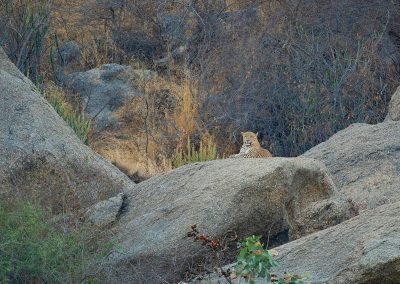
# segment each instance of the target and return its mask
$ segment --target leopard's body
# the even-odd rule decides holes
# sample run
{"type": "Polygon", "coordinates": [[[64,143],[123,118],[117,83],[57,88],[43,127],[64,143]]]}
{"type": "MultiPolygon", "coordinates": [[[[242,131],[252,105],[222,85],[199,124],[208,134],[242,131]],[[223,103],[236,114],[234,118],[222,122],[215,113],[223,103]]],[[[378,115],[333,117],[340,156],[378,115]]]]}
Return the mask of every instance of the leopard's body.
{"type": "Polygon", "coordinates": [[[265,158],[272,157],[272,154],[267,150],[263,148],[262,148],[258,141],[257,134],[256,134],[252,132],[242,132],[243,138],[243,144],[241,148],[239,153],[231,156],[229,157],[234,158],[265,158]]]}

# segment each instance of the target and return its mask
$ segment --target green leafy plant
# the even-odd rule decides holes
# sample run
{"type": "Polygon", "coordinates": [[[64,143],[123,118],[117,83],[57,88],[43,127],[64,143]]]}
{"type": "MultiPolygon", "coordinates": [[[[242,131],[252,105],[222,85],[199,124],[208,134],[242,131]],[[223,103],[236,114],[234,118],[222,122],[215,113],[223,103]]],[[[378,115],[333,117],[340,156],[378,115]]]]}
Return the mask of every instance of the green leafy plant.
{"type": "Polygon", "coordinates": [[[104,251],[99,249],[99,243],[96,241],[84,239],[81,233],[64,233],[58,231],[46,222],[46,214],[41,210],[36,208],[30,204],[7,204],[0,202],[0,283],[78,283],[82,281],[82,278],[89,279],[83,276],[85,268],[94,260],[101,257],[104,251]]]}
{"type": "Polygon", "coordinates": [[[44,95],[46,99],[50,104],[54,108],[61,118],[63,118],[67,123],[74,131],[83,143],[87,144],[89,143],[88,136],[91,129],[91,121],[87,119],[82,115],[76,113],[72,107],[65,99],[62,90],[54,86],[50,86],[45,90],[44,95]]]}
{"type": "Polygon", "coordinates": [[[247,238],[243,241],[238,243],[238,247],[240,250],[237,258],[237,262],[231,275],[231,278],[238,278],[238,283],[240,283],[240,278],[242,277],[250,284],[254,284],[257,277],[265,279],[267,283],[290,284],[304,284],[308,283],[307,276],[286,274],[284,278],[277,278],[271,271],[272,268],[279,266],[279,263],[272,258],[278,254],[275,250],[267,250],[261,242],[261,236],[252,236],[247,238]]]}
{"type": "Polygon", "coordinates": [[[254,284],[256,279],[264,279],[266,283],[289,284],[309,284],[309,274],[299,275],[293,275],[285,272],[284,277],[279,278],[271,272],[273,268],[279,266],[279,263],[273,259],[278,253],[275,249],[268,250],[261,242],[261,236],[254,236],[248,237],[244,240],[237,243],[239,251],[236,263],[233,268],[223,268],[223,259],[228,249],[228,244],[237,240],[237,236],[234,231],[230,231],[221,238],[214,238],[199,232],[197,224],[193,224],[191,230],[187,234],[187,236],[207,247],[212,251],[216,266],[215,271],[225,278],[228,284],[239,283],[244,283],[240,280],[245,280],[247,284],[254,284]]]}
{"type": "Polygon", "coordinates": [[[278,264],[273,258],[270,251],[264,249],[260,241],[260,237],[256,236],[252,236],[247,238],[243,241],[238,243],[238,248],[240,248],[239,254],[237,258],[237,263],[235,267],[235,271],[238,275],[242,276],[246,279],[248,283],[253,283],[256,277],[266,278],[267,282],[271,282],[270,270],[274,267],[278,266],[278,264]]]}
{"type": "Polygon", "coordinates": [[[176,147],[175,154],[173,158],[173,166],[176,168],[186,164],[214,160],[219,158],[217,154],[216,143],[211,135],[205,142],[201,141],[197,150],[194,145],[189,138],[188,138],[185,152],[181,147],[176,147]]]}

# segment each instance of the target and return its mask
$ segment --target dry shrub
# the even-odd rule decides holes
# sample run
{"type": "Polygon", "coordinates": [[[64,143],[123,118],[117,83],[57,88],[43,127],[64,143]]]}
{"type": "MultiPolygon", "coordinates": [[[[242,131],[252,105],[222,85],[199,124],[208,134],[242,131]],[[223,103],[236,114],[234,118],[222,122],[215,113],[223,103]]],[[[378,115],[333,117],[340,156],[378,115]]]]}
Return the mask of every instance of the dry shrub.
{"type": "Polygon", "coordinates": [[[186,164],[200,162],[208,161],[217,159],[221,158],[217,154],[217,147],[213,137],[209,135],[204,135],[202,138],[198,147],[192,144],[190,138],[187,139],[187,143],[185,149],[179,144],[175,150],[175,154],[173,158],[172,165],[176,168],[182,166],[186,164]]]}
{"type": "Polygon", "coordinates": [[[170,169],[176,145],[184,145],[189,137],[197,133],[196,114],[197,110],[190,88],[191,83],[187,80],[177,83],[157,76],[144,82],[137,82],[144,95],[133,99],[115,113],[121,126],[113,132],[106,135],[99,135],[93,138],[92,147],[116,164],[119,168],[123,168],[131,175],[135,173],[140,176],[147,176],[170,169]],[[113,145],[114,150],[105,150],[105,145],[113,145]],[[115,149],[121,147],[131,149],[128,151],[115,149]],[[127,161],[130,166],[126,165],[127,161]]]}
{"type": "Polygon", "coordinates": [[[44,96],[49,103],[55,110],[62,119],[73,129],[75,133],[83,143],[87,144],[89,143],[88,139],[89,133],[91,130],[91,121],[85,117],[84,113],[79,113],[74,110],[78,108],[73,108],[73,104],[69,103],[66,99],[66,96],[62,89],[56,86],[50,81],[46,86],[44,92],[44,96]]]}
{"type": "MultiPolygon", "coordinates": [[[[129,1],[118,0],[54,1],[51,34],[56,33],[60,41],[76,40],[82,48],[81,63],[69,71],[92,68],[104,63],[137,64],[139,68],[157,70],[160,76],[155,80],[146,82],[142,90],[145,94],[144,98],[134,102],[121,111],[121,117],[138,137],[142,137],[146,155],[152,159],[159,155],[170,158],[177,145],[186,145],[188,137],[198,146],[204,133],[214,135],[219,154],[236,152],[240,145],[240,130],[260,131],[262,145],[278,156],[296,156],[354,122],[376,123],[383,120],[390,97],[399,81],[400,51],[400,8],[397,2],[387,0],[362,1],[358,0],[320,1],[288,0],[258,1],[220,0],[178,1],[147,0],[129,1]],[[165,112],[160,105],[170,103],[171,98],[177,102],[172,111],[165,112]],[[157,155],[149,152],[150,139],[157,145],[157,155]]],[[[55,46],[53,36],[47,46],[55,46]]]]}
{"type": "Polygon", "coordinates": [[[0,46],[4,45],[5,51],[21,72],[31,79],[35,83],[41,82],[40,71],[45,42],[48,34],[50,23],[51,0],[14,0],[16,1],[0,0],[0,46]]]}
{"type": "Polygon", "coordinates": [[[146,155],[144,142],[146,141],[141,137],[135,136],[133,132],[130,136],[124,136],[120,134],[116,137],[115,133],[103,133],[95,137],[90,145],[96,152],[110,161],[123,172],[137,182],[139,182],[161,172],[171,169],[171,162],[163,156],[158,154],[158,146],[151,140],[149,141],[148,152],[146,155]]]}
{"type": "Polygon", "coordinates": [[[188,135],[198,145],[201,135],[209,133],[215,137],[220,152],[231,153],[237,151],[240,144],[240,130],[260,131],[263,146],[270,149],[276,156],[296,156],[354,122],[376,123],[383,120],[390,97],[398,81],[398,40],[399,5],[390,1],[301,1],[208,1],[140,1],[130,2],[114,1],[88,2],[87,7],[95,7],[87,13],[86,22],[106,27],[116,45],[128,55],[142,61],[145,68],[152,68],[151,60],[157,60],[161,55],[168,59],[162,70],[163,79],[155,82],[148,82],[150,95],[151,88],[158,91],[162,89],[174,94],[180,92],[176,97],[181,103],[174,114],[165,118],[166,132],[154,123],[147,127],[154,136],[159,130],[172,139],[173,143],[157,138],[171,152],[179,143],[186,145],[188,135]],[[180,60],[170,56],[179,45],[185,46],[186,50],[180,60]]]}
{"type": "Polygon", "coordinates": [[[270,1],[259,5],[250,5],[239,11],[223,13],[198,7],[200,15],[208,14],[202,18],[206,23],[198,26],[204,31],[212,29],[213,33],[200,39],[196,44],[194,58],[199,58],[192,66],[192,72],[199,74],[203,105],[200,113],[207,129],[214,134],[219,145],[230,147],[225,141],[234,141],[241,130],[261,131],[264,147],[270,148],[275,155],[296,156],[354,122],[376,123],[384,119],[387,104],[399,78],[398,73],[394,67],[397,63],[391,60],[399,53],[388,35],[393,21],[399,13],[399,6],[389,1],[360,2],[356,1],[315,2],[311,1],[270,1]]]}

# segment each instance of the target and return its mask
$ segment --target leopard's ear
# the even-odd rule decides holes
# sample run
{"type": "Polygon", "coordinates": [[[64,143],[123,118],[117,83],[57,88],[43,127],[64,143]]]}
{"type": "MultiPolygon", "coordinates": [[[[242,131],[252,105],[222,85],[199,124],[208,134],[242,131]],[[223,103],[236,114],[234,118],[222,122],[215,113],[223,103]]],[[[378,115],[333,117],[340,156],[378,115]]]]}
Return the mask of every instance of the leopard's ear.
{"type": "Polygon", "coordinates": [[[258,139],[259,135],[259,132],[256,132],[256,136],[258,139]]]}
{"type": "Polygon", "coordinates": [[[245,132],[241,132],[241,135],[245,134],[243,133],[245,132]]]}

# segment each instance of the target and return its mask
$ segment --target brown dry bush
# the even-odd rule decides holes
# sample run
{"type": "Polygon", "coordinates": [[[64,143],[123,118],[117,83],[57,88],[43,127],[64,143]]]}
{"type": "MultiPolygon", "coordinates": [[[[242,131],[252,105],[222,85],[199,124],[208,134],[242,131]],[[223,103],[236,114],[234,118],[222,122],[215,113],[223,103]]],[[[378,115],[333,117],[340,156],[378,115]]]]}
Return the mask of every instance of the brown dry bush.
{"type": "Polygon", "coordinates": [[[162,155],[170,155],[178,144],[185,144],[187,137],[198,144],[204,134],[215,136],[219,154],[237,151],[240,143],[240,130],[260,131],[263,146],[270,149],[275,156],[296,156],[354,122],[376,123],[383,120],[390,97],[399,81],[400,35],[400,8],[397,2],[388,0],[382,1],[341,0],[337,1],[288,0],[258,1],[216,0],[180,0],[174,1],[152,0],[95,0],[75,1],[55,1],[53,9],[54,20],[50,30],[62,41],[75,40],[82,46],[81,64],[75,69],[85,69],[112,62],[127,64],[138,63],[143,68],[157,70],[161,79],[153,84],[154,101],[164,100],[166,93],[175,94],[177,84],[182,91],[176,98],[185,100],[184,94],[190,85],[190,97],[186,96],[186,101],[178,103],[174,113],[160,119],[157,107],[148,117],[150,124],[143,120],[143,110],[147,110],[151,91],[146,95],[147,99],[130,110],[133,116],[142,118],[135,127],[148,136],[153,137],[156,145],[163,145],[162,155]]]}
{"type": "MultiPolygon", "coordinates": [[[[113,6],[113,15],[112,29],[119,41],[138,40],[136,36],[138,31],[151,41],[154,54],[146,53],[147,57],[167,56],[180,45],[185,46],[185,55],[179,60],[170,59],[176,64],[167,66],[167,74],[179,74],[179,69],[190,70],[190,78],[196,78],[195,99],[198,103],[199,109],[196,119],[196,133],[210,133],[216,137],[221,152],[231,152],[240,145],[240,130],[261,131],[264,146],[271,149],[275,155],[288,156],[298,155],[354,122],[376,123],[383,120],[390,97],[398,81],[398,43],[394,37],[399,27],[399,5],[392,1],[285,1],[212,1],[208,0],[188,1],[127,1],[108,1],[109,7],[113,6]],[[173,30],[166,28],[167,17],[172,22],[173,30]],[[181,19],[178,23],[170,19],[181,19]],[[135,35],[126,31],[136,31],[135,35]]],[[[122,47],[128,52],[142,50],[133,44],[122,47]]]]}
{"type": "Polygon", "coordinates": [[[398,52],[388,35],[391,28],[397,26],[399,6],[389,1],[375,1],[366,3],[358,1],[271,1],[267,4],[262,4],[232,13],[219,14],[213,13],[215,18],[208,16],[213,33],[196,44],[213,47],[201,54],[198,47],[196,56],[202,58],[192,69],[200,74],[202,91],[205,96],[203,108],[200,112],[209,130],[217,129],[215,136],[220,138],[219,145],[234,140],[235,135],[243,128],[262,132],[264,145],[270,148],[275,155],[294,156],[325,140],[334,133],[354,122],[376,123],[383,120],[389,99],[399,79],[392,57],[398,52]]]}

